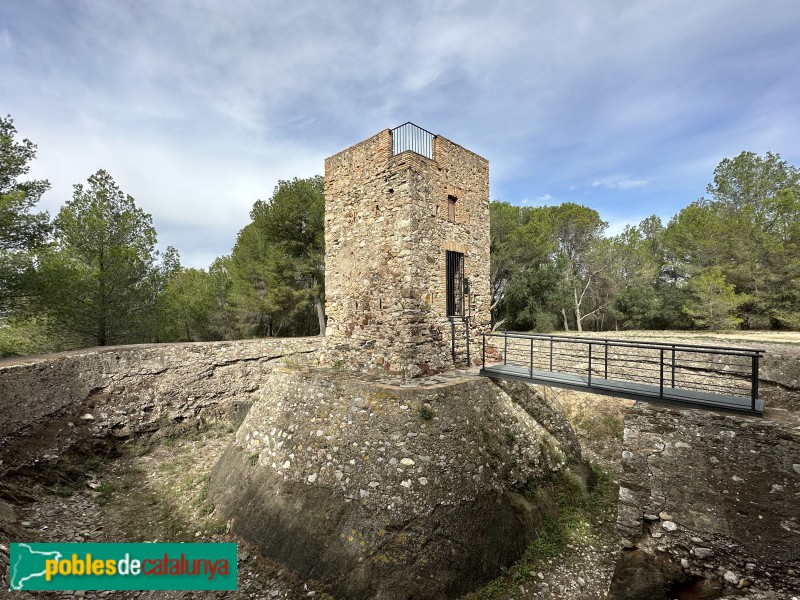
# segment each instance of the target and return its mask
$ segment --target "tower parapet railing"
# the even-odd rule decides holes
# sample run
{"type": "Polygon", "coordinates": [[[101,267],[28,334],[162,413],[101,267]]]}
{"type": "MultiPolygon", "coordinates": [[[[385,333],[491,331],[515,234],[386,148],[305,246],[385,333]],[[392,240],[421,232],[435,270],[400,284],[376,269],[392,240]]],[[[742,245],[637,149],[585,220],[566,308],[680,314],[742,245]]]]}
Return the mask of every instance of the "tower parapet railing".
{"type": "Polygon", "coordinates": [[[436,135],[410,122],[408,122],[390,130],[392,137],[392,156],[396,155],[406,151],[411,151],[433,160],[433,140],[436,135]]]}

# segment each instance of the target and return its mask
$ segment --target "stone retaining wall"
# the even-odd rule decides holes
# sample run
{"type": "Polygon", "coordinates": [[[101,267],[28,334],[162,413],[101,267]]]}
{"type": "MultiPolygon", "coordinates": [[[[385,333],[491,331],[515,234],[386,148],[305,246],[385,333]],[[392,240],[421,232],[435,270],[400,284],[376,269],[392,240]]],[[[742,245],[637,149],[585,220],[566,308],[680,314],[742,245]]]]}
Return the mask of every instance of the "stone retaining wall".
{"type": "Polygon", "coordinates": [[[286,565],[302,576],[317,579],[339,598],[453,598],[482,584],[518,559],[557,506],[538,483],[570,468],[578,483],[585,478],[578,440],[562,412],[530,386],[467,376],[437,385],[402,387],[346,378],[329,372],[276,371],[245,419],[211,476],[209,493],[237,534],[259,547],[265,555],[286,565]]]}
{"type": "Polygon", "coordinates": [[[314,357],[322,339],[316,337],[251,340],[228,342],[140,345],[87,349],[46,356],[0,361],[0,455],[5,455],[16,446],[25,447],[25,453],[33,459],[36,455],[56,452],[58,447],[65,447],[80,427],[88,426],[122,435],[143,429],[156,422],[178,422],[226,402],[247,402],[260,388],[264,375],[286,356],[293,355],[295,361],[305,357],[314,357]]]}
{"type": "MultiPolygon", "coordinates": [[[[650,569],[649,575],[620,583],[620,591],[644,583],[656,589],[670,585],[669,578],[678,583],[695,579],[713,582],[720,588],[753,588],[776,592],[786,597],[800,593],[800,433],[797,423],[728,416],[693,410],[676,411],[639,403],[627,412],[624,433],[623,470],[619,490],[618,528],[628,548],[637,548],[661,567],[650,569]],[[665,576],[664,559],[671,564],[671,575],[665,576]]],[[[641,563],[642,552],[629,554],[641,563]]],[[[640,597],[621,594],[613,598],[640,597]]]]}

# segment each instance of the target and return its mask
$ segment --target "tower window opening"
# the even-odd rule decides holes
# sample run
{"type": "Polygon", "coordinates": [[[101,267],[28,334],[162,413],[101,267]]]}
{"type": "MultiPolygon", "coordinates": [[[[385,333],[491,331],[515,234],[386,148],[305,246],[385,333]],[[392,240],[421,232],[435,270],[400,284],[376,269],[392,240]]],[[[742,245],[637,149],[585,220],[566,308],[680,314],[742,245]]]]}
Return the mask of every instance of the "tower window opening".
{"type": "Polygon", "coordinates": [[[448,206],[448,221],[455,223],[455,209],[457,198],[449,194],[447,198],[448,206]]]}

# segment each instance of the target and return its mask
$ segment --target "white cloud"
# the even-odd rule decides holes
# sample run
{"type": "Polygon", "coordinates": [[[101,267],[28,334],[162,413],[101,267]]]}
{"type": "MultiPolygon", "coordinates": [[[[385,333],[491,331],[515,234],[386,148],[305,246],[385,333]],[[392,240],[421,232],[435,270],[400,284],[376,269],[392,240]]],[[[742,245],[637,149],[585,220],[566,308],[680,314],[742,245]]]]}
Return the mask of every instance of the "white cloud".
{"type": "Polygon", "coordinates": [[[627,190],[645,186],[650,182],[646,179],[638,178],[633,178],[627,175],[612,175],[593,180],[591,184],[592,187],[603,187],[616,190],[627,190]]]}
{"type": "Polygon", "coordinates": [[[509,2],[501,6],[476,0],[330,3],[319,0],[293,4],[282,0],[178,3],[143,0],[133,3],[0,2],[0,98],[22,134],[40,145],[34,173],[54,182],[44,201],[51,212],[72,194],[69,187],[103,166],[154,216],[162,242],[176,245],[188,262],[227,253],[255,198],[269,196],[278,179],[322,173],[324,158],[382,129],[411,120],[490,159],[492,198],[518,198],[530,205],[568,196],[578,201],[628,190],[606,203],[624,213],[638,211],[642,203],[689,202],[701,194],[719,160],[746,149],[779,151],[792,164],[800,163],[800,120],[797,116],[800,75],[792,59],[800,53],[800,36],[795,35],[800,6],[795,0],[775,0],[770,11],[746,0],[697,4],[694,0],[626,4],[613,1],[509,2]]]}

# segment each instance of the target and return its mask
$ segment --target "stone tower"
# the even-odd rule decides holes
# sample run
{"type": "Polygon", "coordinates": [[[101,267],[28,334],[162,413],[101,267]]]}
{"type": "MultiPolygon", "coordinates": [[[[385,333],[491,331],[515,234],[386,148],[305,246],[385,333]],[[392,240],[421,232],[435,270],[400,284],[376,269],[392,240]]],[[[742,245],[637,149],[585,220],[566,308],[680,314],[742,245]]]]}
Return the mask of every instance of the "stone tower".
{"type": "Polygon", "coordinates": [[[415,377],[467,364],[467,345],[470,340],[472,363],[480,356],[480,334],[490,324],[490,257],[488,160],[446,139],[409,123],[381,132],[325,160],[326,311],[328,318],[323,362],[330,365],[344,365],[364,371],[415,377]]]}

